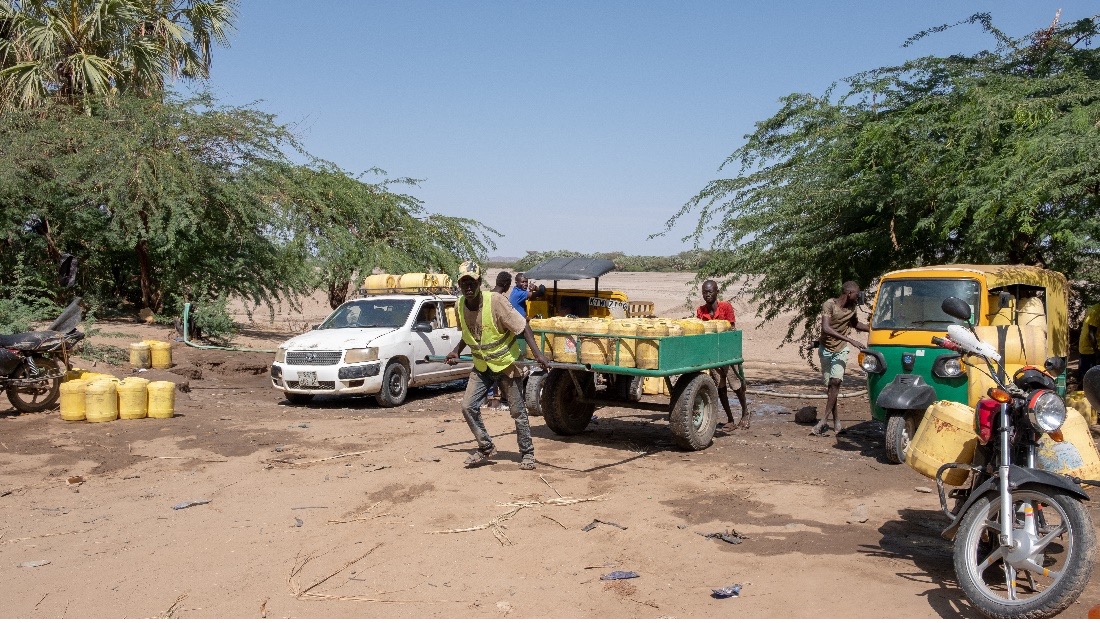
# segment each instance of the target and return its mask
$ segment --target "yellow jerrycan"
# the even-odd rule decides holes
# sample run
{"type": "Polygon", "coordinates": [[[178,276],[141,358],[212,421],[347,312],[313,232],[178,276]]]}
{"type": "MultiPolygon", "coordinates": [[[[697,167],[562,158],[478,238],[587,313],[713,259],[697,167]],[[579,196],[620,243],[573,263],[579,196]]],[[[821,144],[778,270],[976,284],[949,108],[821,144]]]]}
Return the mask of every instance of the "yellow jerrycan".
{"type": "Polygon", "coordinates": [[[60,416],[63,421],[82,421],[86,419],[86,405],[85,392],[89,381],[79,378],[60,383],[60,416]]]}
{"type": "Polygon", "coordinates": [[[86,421],[98,423],[112,421],[118,419],[117,382],[109,379],[95,379],[87,385],[85,391],[86,421]]]}
{"type": "Polygon", "coordinates": [[[147,387],[150,381],[140,377],[129,377],[118,383],[119,418],[124,419],[139,419],[147,417],[148,406],[147,387]]]}
{"type": "Polygon", "coordinates": [[[174,417],[175,383],[167,381],[155,381],[149,383],[147,387],[148,399],[148,416],[152,418],[165,419],[174,417]]]}

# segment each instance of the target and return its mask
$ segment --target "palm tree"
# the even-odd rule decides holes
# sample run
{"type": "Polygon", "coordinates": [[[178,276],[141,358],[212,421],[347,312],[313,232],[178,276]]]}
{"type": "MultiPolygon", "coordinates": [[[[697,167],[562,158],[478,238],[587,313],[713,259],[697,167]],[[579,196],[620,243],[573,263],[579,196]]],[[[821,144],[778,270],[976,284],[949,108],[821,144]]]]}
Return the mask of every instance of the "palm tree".
{"type": "Polygon", "coordinates": [[[37,108],[51,98],[87,108],[88,96],[128,92],[145,97],[162,95],[166,80],[180,78],[204,78],[208,76],[212,43],[228,45],[227,34],[235,14],[236,0],[0,0],[0,109],[37,108]]]}

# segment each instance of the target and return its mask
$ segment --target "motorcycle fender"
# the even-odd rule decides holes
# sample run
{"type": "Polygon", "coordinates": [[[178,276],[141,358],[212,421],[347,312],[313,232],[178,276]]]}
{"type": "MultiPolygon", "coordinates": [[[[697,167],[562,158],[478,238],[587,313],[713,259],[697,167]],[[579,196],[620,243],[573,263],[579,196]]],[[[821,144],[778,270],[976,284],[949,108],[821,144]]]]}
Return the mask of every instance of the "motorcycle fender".
{"type": "Polygon", "coordinates": [[[886,410],[916,410],[923,411],[937,399],[934,388],[927,384],[919,375],[897,375],[894,380],[885,386],[880,393],[876,401],[876,406],[886,410]]]}
{"type": "MultiPolygon", "coordinates": [[[[1028,484],[1040,484],[1060,491],[1081,501],[1089,501],[1089,496],[1078,485],[1065,476],[1043,470],[1011,465],[1009,475],[1009,488],[1014,491],[1023,487],[1028,484]]],[[[997,494],[999,490],[999,478],[995,476],[985,482],[973,491],[956,514],[954,519],[951,523],[940,535],[947,539],[953,540],[964,516],[972,505],[988,494],[997,494]]]]}

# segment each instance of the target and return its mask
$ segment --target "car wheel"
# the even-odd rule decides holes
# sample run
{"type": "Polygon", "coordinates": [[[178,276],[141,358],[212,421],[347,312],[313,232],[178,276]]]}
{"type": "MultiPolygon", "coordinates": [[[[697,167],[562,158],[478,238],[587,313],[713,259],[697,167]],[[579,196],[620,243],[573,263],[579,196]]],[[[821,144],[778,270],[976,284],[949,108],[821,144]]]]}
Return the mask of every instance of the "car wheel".
{"type": "Polygon", "coordinates": [[[401,362],[390,362],[387,366],[383,375],[382,389],[376,397],[377,402],[384,407],[395,407],[401,405],[407,397],[409,376],[409,371],[401,362]]]}

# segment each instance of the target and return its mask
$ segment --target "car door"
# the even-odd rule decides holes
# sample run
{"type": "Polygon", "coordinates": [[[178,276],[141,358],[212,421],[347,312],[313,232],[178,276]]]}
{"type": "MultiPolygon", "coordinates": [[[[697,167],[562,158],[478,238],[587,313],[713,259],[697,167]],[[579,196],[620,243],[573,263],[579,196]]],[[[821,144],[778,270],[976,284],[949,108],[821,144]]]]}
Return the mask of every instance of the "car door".
{"type": "Polygon", "coordinates": [[[427,356],[444,356],[449,352],[451,347],[447,346],[447,341],[441,338],[437,329],[440,325],[440,312],[437,301],[425,299],[415,313],[409,336],[410,358],[412,362],[412,385],[422,385],[428,383],[438,382],[439,378],[447,374],[449,371],[447,363],[428,361],[427,356]],[[432,326],[432,331],[417,331],[415,327],[422,323],[426,323],[432,326]]]}
{"type": "MultiPolygon", "coordinates": [[[[462,338],[457,315],[456,301],[440,301],[440,329],[432,333],[438,333],[438,338],[442,344],[446,345],[446,350],[444,354],[454,349],[460,342],[462,338]]],[[[452,367],[446,366],[449,370],[448,378],[462,378],[468,375],[472,367],[472,363],[462,362],[452,367]]],[[[465,353],[465,356],[469,354],[468,348],[465,353]]]]}

